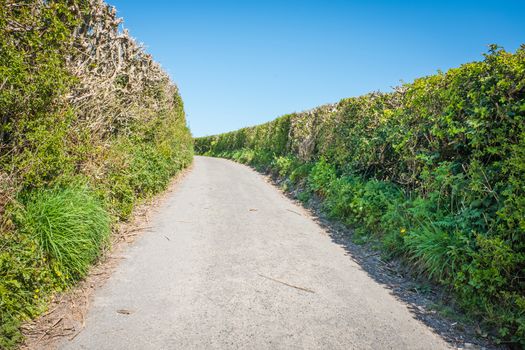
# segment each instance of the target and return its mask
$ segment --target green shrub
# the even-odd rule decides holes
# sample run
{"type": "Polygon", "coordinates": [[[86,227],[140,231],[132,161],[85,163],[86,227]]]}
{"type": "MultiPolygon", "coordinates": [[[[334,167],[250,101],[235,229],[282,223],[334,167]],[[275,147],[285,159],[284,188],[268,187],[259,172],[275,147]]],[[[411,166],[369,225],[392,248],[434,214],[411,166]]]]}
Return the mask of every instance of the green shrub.
{"type": "Polygon", "coordinates": [[[272,170],[274,170],[278,176],[283,177],[287,177],[291,175],[292,171],[296,168],[297,160],[298,159],[288,156],[277,156],[273,161],[271,165],[272,170]]]}
{"type": "Polygon", "coordinates": [[[516,267],[524,268],[525,264],[525,257],[523,253],[515,251],[509,243],[498,237],[488,238],[481,234],[475,236],[476,248],[473,252],[469,263],[463,265],[460,272],[452,278],[455,292],[460,296],[459,301],[464,308],[477,317],[485,324],[496,329],[500,337],[522,345],[525,337],[525,297],[523,293],[522,285],[515,272],[516,267]]]}
{"type": "Polygon", "coordinates": [[[113,219],[127,219],[137,203],[152,196],[166,187],[171,176],[192,162],[193,141],[186,123],[182,101],[177,88],[168,77],[130,37],[119,31],[114,11],[102,2],[93,3],[83,0],[26,1],[9,5],[0,0],[0,202],[0,348],[14,347],[21,338],[19,327],[20,323],[42,312],[50,295],[69,286],[87,272],[90,263],[96,260],[107,240],[113,219]],[[113,66],[106,58],[116,56],[121,58],[119,66],[113,66]],[[78,185],[78,179],[84,179],[85,185],[78,185]]]}
{"type": "Polygon", "coordinates": [[[43,310],[45,305],[43,297],[51,290],[61,290],[63,283],[57,280],[54,271],[34,240],[25,235],[6,231],[0,231],[0,277],[0,348],[7,349],[13,347],[22,339],[19,329],[21,322],[37,315],[43,310]]]}
{"type": "Polygon", "coordinates": [[[270,169],[274,156],[274,155],[271,151],[263,150],[256,150],[254,154],[254,156],[250,164],[254,166],[257,170],[262,171],[266,171],[270,169]]]}
{"type": "Polygon", "coordinates": [[[336,178],[335,167],[326,162],[325,158],[321,158],[312,168],[309,174],[308,179],[308,186],[310,190],[319,195],[324,196],[328,195],[328,190],[333,182],[336,178]]]}
{"type": "Polygon", "coordinates": [[[321,106],[313,110],[284,116],[267,123],[224,134],[195,139],[196,149],[210,155],[229,157],[239,151],[250,156],[248,163],[264,170],[272,169],[304,190],[297,195],[305,202],[315,193],[320,198],[327,213],[354,228],[356,239],[378,242],[389,257],[398,256],[421,274],[440,283],[456,296],[457,301],[471,317],[491,329],[495,329],[499,340],[525,345],[525,176],[525,45],[512,54],[492,45],[482,61],[469,63],[442,73],[417,79],[388,93],[376,93],[345,99],[334,105],[321,106]]]}
{"type": "Polygon", "coordinates": [[[255,155],[255,151],[248,149],[241,149],[243,150],[238,150],[234,152],[229,157],[225,152],[224,156],[228,158],[230,158],[238,162],[245,164],[250,164],[254,161],[255,155]]]}
{"type": "Polygon", "coordinates": [[[301,163],[300,161],[294,165],[297,165],[292,169],[289,177],[293,184],[298,185],[307,180],[310,172],[313,166],[313,163],[301,163]]]}
{"type": "Polygon", "coordinates": [[[354,214],[360,210],[357,206],[356,201],[357,190],[362,187],[362,183],[357,177],[345,176],[332,180],[328,189],[328,194],[324,203],[324,206],[327,212],[332,218],[336,218],[348,224],[352,224],[355,220],[354,214]]]}

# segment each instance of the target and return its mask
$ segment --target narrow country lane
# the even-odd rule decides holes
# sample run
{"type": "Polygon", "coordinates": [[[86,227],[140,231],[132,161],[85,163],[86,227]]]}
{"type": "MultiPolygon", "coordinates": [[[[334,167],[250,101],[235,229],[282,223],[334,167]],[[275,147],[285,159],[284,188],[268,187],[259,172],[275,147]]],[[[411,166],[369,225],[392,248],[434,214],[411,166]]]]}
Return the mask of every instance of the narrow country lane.
{"type": "Polygon", "coordinates": [[[125,258],[105,285],[96,292],[87,316],[85,329],[72,341],[64,340],[59,346],[64,349],[340,349],[443,349],[449,347],[442,339],[413,317],[405,305],[367,275],[327,234],[304,210],[290,201],[259,174],[245,166],[221,159],[196,156],[194,167],[154,216],[150,224],[152,230],[143,234],[125,253],[125,258]]]}

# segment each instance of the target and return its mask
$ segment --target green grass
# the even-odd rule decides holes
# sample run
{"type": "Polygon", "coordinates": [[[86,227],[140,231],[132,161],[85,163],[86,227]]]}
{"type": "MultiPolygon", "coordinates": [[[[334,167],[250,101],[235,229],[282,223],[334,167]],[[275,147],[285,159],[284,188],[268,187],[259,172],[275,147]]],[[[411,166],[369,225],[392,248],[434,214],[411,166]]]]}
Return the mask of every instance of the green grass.
{"type": "Polygon", "coordinates": [[[461,266],[465,263],[465,258],[470,253],[469,248],[469,239],[458,232],[445,232],[431,223],[421,223],[403,237],[407,248],[409,257],[414,264],[431,279],[438,281],[446,280],[455,275],[461,270],[461,266]]]}
{"type": "Polygon", "coordinates": [[[70,187],[41,190],[31,196],[27,202],[20,218],[23,230],[37,242],[41,251],[56,263],[64,279],[78,280],[87,274],[90,265],[100,256],[102,246],[107,243],[110,232],[111,218],[100,201],[86,185],[74,185],[70,187]]]}

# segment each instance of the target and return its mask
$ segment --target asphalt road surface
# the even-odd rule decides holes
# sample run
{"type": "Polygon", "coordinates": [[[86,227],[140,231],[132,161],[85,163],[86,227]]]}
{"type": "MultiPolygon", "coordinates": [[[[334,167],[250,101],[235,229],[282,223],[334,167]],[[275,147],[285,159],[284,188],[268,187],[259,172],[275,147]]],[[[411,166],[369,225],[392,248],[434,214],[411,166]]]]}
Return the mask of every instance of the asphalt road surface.
{"type": "Polygon", "coordinates": [[[383,286],[376,282],[352,260],[302,208],[288,199],[259,174],[245,166],[223,159],[196,157],[194,167],[159,209],[150,222],[152,228],[141,236],[125,253],[125,258],[105,285],[96,292],[86,319],[85,329],[74,339],[60,344],[61,349],[363,349],[448,349],[448,344],[412,316],[405,304],[398,300],[383,286]]]}

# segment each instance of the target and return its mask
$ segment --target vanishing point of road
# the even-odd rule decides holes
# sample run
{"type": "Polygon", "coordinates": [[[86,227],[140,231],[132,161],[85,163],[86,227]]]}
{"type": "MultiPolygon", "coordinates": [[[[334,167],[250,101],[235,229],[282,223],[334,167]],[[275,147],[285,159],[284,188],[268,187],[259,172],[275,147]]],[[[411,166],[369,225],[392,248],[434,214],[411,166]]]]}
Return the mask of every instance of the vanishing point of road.
{"type": "Polygon", "coordinates": [[[63,349],[109,349],[331,349],[448,349],[448,344],[412,315],[406,305],[394,297],[387,288],[374,281],[304,210],[287,198],[261,175],[247,167],[227,160],[196,156],[193,169],[185,176],[159,208],[150,221],[151,228],[125,251],[123,260],[104,286],[96,291],[87,316],[84,330],[71,341],[66,340],[59,345],[63,349]],[[117,310],[129,310],[123,314],[117,310]]]}

